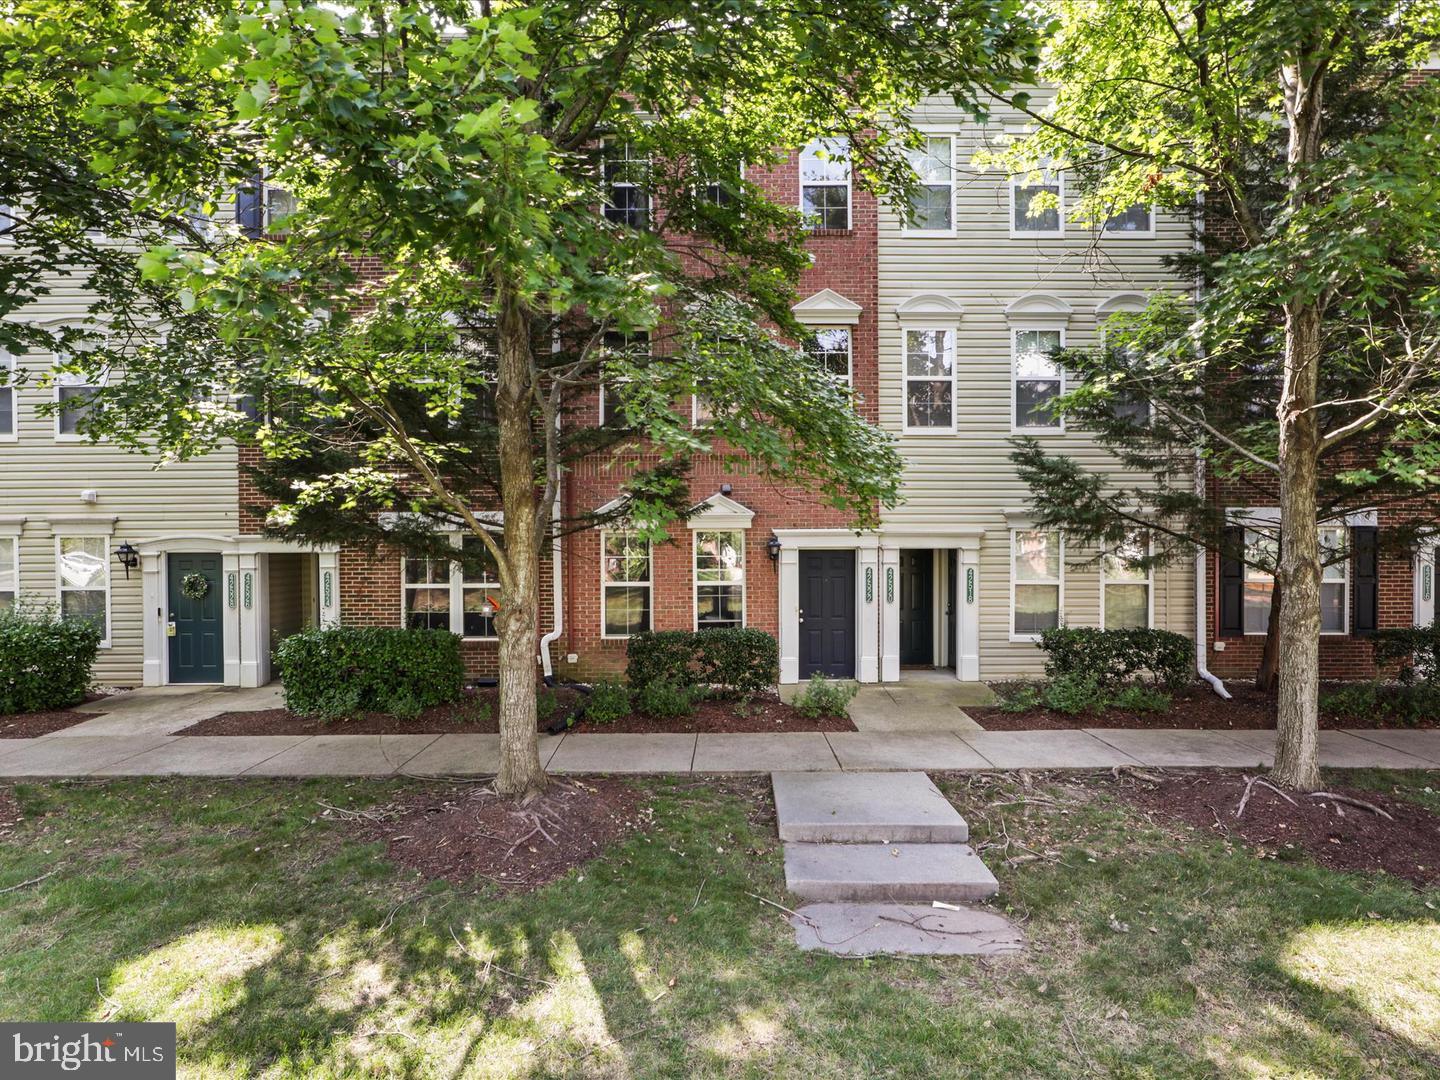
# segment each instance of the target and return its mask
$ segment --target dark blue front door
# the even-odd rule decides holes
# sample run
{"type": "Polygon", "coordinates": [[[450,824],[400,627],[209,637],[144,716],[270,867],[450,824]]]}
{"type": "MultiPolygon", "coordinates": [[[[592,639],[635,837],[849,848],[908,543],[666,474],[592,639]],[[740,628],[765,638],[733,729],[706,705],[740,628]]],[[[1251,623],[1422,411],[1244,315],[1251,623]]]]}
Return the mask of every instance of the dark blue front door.
{"type": "MultiPolygon", "coordinates": [[[[223,681],[223,637],[221,556],[217,554],[170,554],[168,558],[168,620],[169,680],[173,683],[218,683],[223,681]],[[188,576],[196,585],[202,578],[206,584],[203,596],[187,595],[184,585],[188,576]]],[[[203,590],[189,589],[192,594],[203,590]]]]}

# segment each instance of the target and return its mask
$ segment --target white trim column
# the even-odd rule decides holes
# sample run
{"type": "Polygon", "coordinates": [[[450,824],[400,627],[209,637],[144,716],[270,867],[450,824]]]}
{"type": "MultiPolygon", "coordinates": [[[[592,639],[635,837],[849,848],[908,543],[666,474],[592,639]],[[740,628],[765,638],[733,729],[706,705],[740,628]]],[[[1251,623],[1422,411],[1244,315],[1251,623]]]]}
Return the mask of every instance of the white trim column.
{"type": "Polygon", "coordinates": [[[897,682],[900,676],[899,592],[899,562],[900,550],[898,546],[888,545],[880,550],[880,581],[877,588],[881,598],[881,682],[897,682]]]}
{"type": "Polygon", "coordinates": [[[339,551],[322,551],[318,552],[318,595],[319,625],[323,628],[332,628],[340,626],[339,551]]]}
{"type": "Polygon", "coordinates": [[[799,623],[798,552],[796,548],[785,545],[780,550],[778,568],[778,633],[780,661],[780,682],[784,684],[797,683],[799,679],[798,668],[799,623]]]}
{"type": "Polygon", "coordinates": [[[265,684],[264,676],[268,667],[268,645],[265,635],[265,628],[268,624],[268,593],[266,587],[266,577],[260,554],[253,552],[242,552],[238,557],[238,569],[240,577],[239,628],[239,685],[243,687],[255,687],[265,684]]]}
{"type": "Polygon", "coordinates": [[[168,663],[167,613],[165,609],[166,597],[162,568],[166,556],[159,553],[141,553],[142,582],[142,637],[143,647],[142,686],[162,686],[166,683],[168,663]]]}
{"type": "Polygon", "coordinates": [[[222,573],[226,595],[223,622],[224,684],[233,686],[241,685],[241,649],[243,594],[243,577],[240,564],[241,556],[234,552],[222,552],[222,573]]]}
{"type": "Polygon", "coordinates": [[[957,679],[969,682],[979,680],[979,619],[980,577],[978,548],[961,547],[958,552],[957,564],[956,601],[960,609],[957,620],[956,668],[957,679]]]}
{"type": "Polygon", "coordinates": [[[873,683],[879,680],[879,626],[880,596],[879,549],[873,545],[860,549],[857,562],[859,579],[857,583],[859,638],[860,657],[857,672],[858,681],[862,683],[873,683]]]}

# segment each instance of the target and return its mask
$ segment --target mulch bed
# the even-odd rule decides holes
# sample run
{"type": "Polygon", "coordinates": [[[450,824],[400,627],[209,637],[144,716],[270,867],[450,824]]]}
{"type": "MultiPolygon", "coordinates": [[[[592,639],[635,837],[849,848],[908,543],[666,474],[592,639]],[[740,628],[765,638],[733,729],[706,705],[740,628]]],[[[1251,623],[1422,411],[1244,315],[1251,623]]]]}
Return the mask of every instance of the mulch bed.
{"type": "MultiPolygon", "coordinates": [[[[302,716],[283,709],[225,713],[201,721],[177,733],[183,735],[447,734],[477,734],[498,732],[498,691],[491,687],[467,692],[464,702],[429,708],[410,718],[381,713],[364,713],[347,719],[329,720],[302,716]]],[[[567,729],[579,733],[714,733],[836,731],[856,730],[848,718],[807,718],[772,694],[753,698],[748,704],[717,700],[700,702],[692,716],[662,720],[633,713],[611,724],[599,725],[582,720],[567,729]]],[[[577,691],[561,688],[553,692],[557,707],[538,723],[542,733],[577,708],[584,700],[577,691]]]]}
{"type": "Polygon", "coordinates": [[[528,891],[548,883],[599,856],[608,845],[651,826],[652,815],[641,794],[619,780],[581,781],[552,778],[544,793],[522,806],[486,785],[414,792],[387,807],[361,811],[332,808],[324,812],[361,821],[363,836],[386,843],[390,859],[427,879],[443,879],[462,885],[480,879],[510,891],[528,891]]]}
{"type": "MultiPolygon", "coordinates": [[[[67,710],[36,711],[27,713],[0,715],[0,739],[15,738],[32,738],[52,733],[104,714],[92,712],[78,712],[67,710]]],[[[102,693],[86,695],[84,703],[95,702],[110,695],[102,693]]]]}
{"type": "Polygon", "coordinates": [[[1245,795],[1249,777],[1230,773],[1155,774],[1120,788],[1125,797],[1150,813],[1178,819],[1228,841],[1251,848],[1259,858],[1282,858],[1301,852],[1330,869],[1345,871],[1383,871],[1418,885],[1440,883],[1440,818],[1414,803],[1371,791],[1339,786],[1326,787],[1327,792],[1373,805],[1391,815],[1392,820],[1361,806],[1332,798],[1292,794],[1288,798],[1257,780],[1245,795]],[[1243,813],[1236,815],[1244,799],[1243,813]]]}
{"type": "MultiPolygon", "coordinates": [[[[1227,702],[1205,686],[1194,686],[1174,695],[1171,709],[1163,713],[1143,713],[1111,708],[1100,711],[1072,715],[1041,708],[1019,713],[1007,713],[992,707],[965,709],[986,730],[1009,731],[1090,728],[1177,729],[1207,728],[1218,729],[1274,729],[1276,722],[1276,700],[1274,695],[1231,681],[1227,686],[1233,698],[1227,702]]],[[[1388,728],[1395,726],[1382,717],[1331,716],[1322,711],[1319,726],[1328,729],[1388,728]]],[[[1440,716],[1411,726],[1418,728],[1440,727],[1440,716]]],[[[1336,688],[1322,685],[1322,695],[1336,688]]]]}

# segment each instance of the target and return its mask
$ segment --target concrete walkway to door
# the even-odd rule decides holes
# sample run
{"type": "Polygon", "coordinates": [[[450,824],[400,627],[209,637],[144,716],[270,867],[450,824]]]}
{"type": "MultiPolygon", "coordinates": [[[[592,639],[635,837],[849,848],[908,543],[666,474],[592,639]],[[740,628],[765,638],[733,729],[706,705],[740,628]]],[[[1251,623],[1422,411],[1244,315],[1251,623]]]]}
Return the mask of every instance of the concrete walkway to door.
{"type": "Polygon", "coordinates": [[[139,688],[75,707],[75,712],[100,714],[94,718],[58,731],[47,737],[132,736],[168,735],[208,718],[230,711],[259,711],[283,707],[283,690],[279,681],[257,689],[208,684],[139,688]]]}
{"type": "Polygon", "coordinates": [[[953,672],[945,670],[904,671],[898,683],[872,684],[861,686],[849,709],[850,717],[860,732],[955,732],[978,731],[982,728],[964,711],[964,707],[991,704],[996,697],[986,684],[979,682],[962,682],[956,679],[953,672]]]}

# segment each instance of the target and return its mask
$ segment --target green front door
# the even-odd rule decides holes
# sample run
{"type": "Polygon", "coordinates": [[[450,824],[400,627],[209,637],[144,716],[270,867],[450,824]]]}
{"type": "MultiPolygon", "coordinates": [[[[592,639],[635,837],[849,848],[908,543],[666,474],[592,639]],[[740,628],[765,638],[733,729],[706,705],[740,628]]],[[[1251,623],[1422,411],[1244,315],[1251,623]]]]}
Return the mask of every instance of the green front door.
{"type": "Polygon", "coordinates": [[[169,682],[174,683],[223,683],[223,641],[221,556],[217,554],[169,554],[168,559],[168,622],[169,682]]]}

